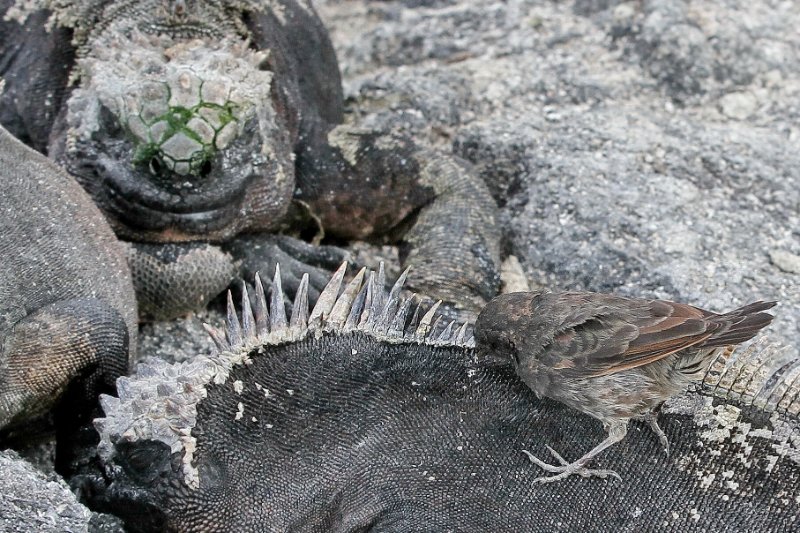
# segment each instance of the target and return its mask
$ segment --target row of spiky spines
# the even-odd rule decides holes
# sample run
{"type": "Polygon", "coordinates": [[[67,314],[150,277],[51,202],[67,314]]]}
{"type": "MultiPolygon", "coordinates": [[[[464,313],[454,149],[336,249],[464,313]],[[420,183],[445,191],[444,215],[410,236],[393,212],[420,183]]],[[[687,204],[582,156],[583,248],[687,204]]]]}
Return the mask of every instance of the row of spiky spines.
{"type": "Polygon", "coordinates": [[[225,331],[203,324],[220,352],[248,350],[258,345],[273,344],[300,339],[310,332],[325,332],[344,333],[357,331],[364,332],[388,341],[411,341],[433,344],[445,344],[469,347],[475,345],[472,337],[467,338],[467,325],[451,321],[440,331],[439,324],[442,318],[437,312],[441,302],[436,302],[423,314],[421,302],[417,304],[412,317],[408,319],[415,295],[404,297],[401,293],[409,271],[405,270],[387,294],[384,266],[381,261],[377,274],[364,268],[340,291],[347,266],[345,261],[333,275],[321,293],[313,309],[309,314],[308,288],[309,274],[303,275],[294,299],[290,315],[287,319],[279,265],[276,265],[268,306],[266,296],[259,274],[255,275],[255,295],[252,306],[246,284],[242,290],[241,321],[238,316],[230,290],[228,296],[225,331]]]}
{"type": "Polygon", "coordinates": [[[738,351],[730,347],[718,356],[708,369],[702,385],[707,390],[714,396],[727,400],[735,400],[741,405],[752,406],[767,412],[785,413],[796,417],[800,415],[800,359],[789,354],[787,348],[767,341],[764,337],[748,345],[744,350],[738,351]]]}

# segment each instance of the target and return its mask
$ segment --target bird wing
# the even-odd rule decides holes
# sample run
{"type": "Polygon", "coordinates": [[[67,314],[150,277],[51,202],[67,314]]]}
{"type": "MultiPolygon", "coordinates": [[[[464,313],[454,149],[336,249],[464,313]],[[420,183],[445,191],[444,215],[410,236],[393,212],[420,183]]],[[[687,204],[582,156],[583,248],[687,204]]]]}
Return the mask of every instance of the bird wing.
{"type": "Polygon", "coordinates": [[[717,315],[688,305],[660,300],[643,300],[588,293],[564,293],[563,297],[570,299],[575,311],[564,322],[550,344],[545,349],[540,361],[554,370],[559,370],[576,377],[594,377],[612,374],[652,363],[684,349],[701,343],[710,337],[720,325],[707,319],[717,315]]]}

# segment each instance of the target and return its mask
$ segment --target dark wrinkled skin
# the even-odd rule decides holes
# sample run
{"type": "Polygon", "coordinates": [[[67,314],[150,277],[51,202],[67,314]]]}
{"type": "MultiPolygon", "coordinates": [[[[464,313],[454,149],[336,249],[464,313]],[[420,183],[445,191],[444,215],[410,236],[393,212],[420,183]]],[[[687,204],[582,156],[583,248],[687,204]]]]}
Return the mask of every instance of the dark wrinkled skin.
{"type": "MultiPolygon", "coordinates": [[[[133,41],[115,45],[102,13],[80,52],[70,43],[74,32],[58,25],[52,32],[44,29],[45,13],[33,12],[22,27],[14,20],[0,22],[0,75],[8,80],[7,92],[0,96],[0,122],[21,139],[63,164],[80,182],[106,214],[119,237],[137,243],[205,242],[235,252],[237,235],[254,232],[262,236],[262,253],[233,255],[230,260],[245,280],[254,272],[271,269],[288,249],[268,235],[286,229],[296,234],[323,233],[335,243],[347,238],[401,243],[402,256],[413,269],[409,285],[423,293],[450,303],[472,315],[498,291],[499,236],[493,202],[481,180],[462,161],[422,149],[407,138],[387,132],[366,132],[346,127],[332,144],[329,134],[343,119],[341,79],[331,41],[314,11],[291,0],[280,0],[277,12],[268,6],[241,14],[229,7],[224,20],[237,19],[238,29],[208,23],[203,30],[210,36],[201,44],[174,36],[168,45],[209,47],[226,55],[233,46],[225,38],[242,43],[247,36],[250,50],[268,52],[252,72],[269,75],[268,120],[260,121],[243,110],[253,102],[232,101],[217,117],[232,116],[242,130],[227,146],[184,152],[189,171],[167,153],[165,140],[155,149],[133,133],[135,119],[146,114],[115,107],[114,98],[96,98],[84,89],[96,86],[104,68],[112,71],[115,63],[134,64],[144,53],[102,60],[112,46],[137,47],[133,41]],[[425,165],[439,158],[447,161],[452,172],[425,165]],[[67,82],[89,58],[79,85],[67,82]]],[[[169,2],[136,13],[116,12],[114,23],[129,15],[134,27],[204,25],[204,9],[213,11],[218,4],[169,2]]],[[[106,86],[147,102],[158,101],[159,86],[137,86],[154,68],[142,67],[140,72],[113,78],[106,86]]],[[[329,251],[307,262],[319,272],[330,269],[329,251]]],[[[201,116],[195,108],[186,107],[171,114],[178,121],[201,116]]],[[[137,292],[152,294],[154,283],[136,278],[137,292]]],[[[187,308],[164,310],[161,317],[180,314],[187,308]]],[[[223,287],[233,274],[220,268],[223,287]]],[[[216,73],[204,78],[198,78],[210,87],[216,73]]],[[[0,1],[0,12],[5,12],[12,1],[0,1]]],[[[170,95],[179,87],[170,81],[170,95]]],[[[198,301],[192,295],[179,300],[198,301]]],[[[347,256],[340,251],[336,263],[347,256]]],[[[204,282],[203,287],[221,284],[204,282]]]]}
{"type": "MultiPolygon", "coordinates": [[[[208,397],[200,404],[193,434],[198,437],[194,463],[199,470],[200,488],[191,489],[184,484],[180,453],[172,455],[161,442],[145,441],[118,444],[113,461],[101,473],[83,475],[82,486],[96,508],[122,515],[131,531],[301,531],[305,532],[514,531],[727,531],[786,530],[797,516],[798,502],[778,495],[796,492],[800,466],[787,457],[780,458],[771,473],[763,471],[774,442],[761,437],[747,437],[752,449],[749,468],[732,451],[731,441],[708,442],[701,435],[706,429],[687,415],[665,415],[660,422],[673,445],[672,456],[665,458],[661,445],[646,427],[634,425],[625,441],[602,456],[603,464],[624,474],[622,483],[572,477],[558,484],[537,485],[532,482],[539,473],[521,450],[545,453],[544,445],[557,446],[566,458],[576,457],[603,434],[598,423],[553,401],[540,400],[516,376],[510,363],[476,360],[473,349],[383,343],[362,334],[351,333],[269,347],[254,356],[254,364],[236,367],[225,385],[210,386],[208,397]],[[241,379],[245,392],[236,395],[229,382],[241,379]],[[245,416],[235,421],[238,401],[243,403],[245,416]],[[252,385],[254,381],[270,391],[269,399],[252,385]],[[711,473],[717,479],[707,487],[701,481],[711,473]],[[737,482],[736,489],[725,484],[726,479],[737,482]]],[[[746,406],[740,420],[769,428],[768,415],[746,406]]]]}

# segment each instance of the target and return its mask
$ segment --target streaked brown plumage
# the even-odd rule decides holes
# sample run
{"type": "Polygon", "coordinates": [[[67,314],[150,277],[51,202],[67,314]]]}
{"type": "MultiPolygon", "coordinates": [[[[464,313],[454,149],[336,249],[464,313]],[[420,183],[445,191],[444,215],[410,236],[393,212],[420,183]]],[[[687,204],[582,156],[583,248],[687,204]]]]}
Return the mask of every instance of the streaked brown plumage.
{"type": "Polygon", "coordinates": [[[649,300],[586,292],[526,292],[501,295],[490,302],[479,315],[475,327],[475,337],[477,349],[513,359],[518,376],[540,397],[550,397],[602,421],[609,437],[574,463],[567,463],[552,449],[547,447],[561,464],[557,466],[545,463],[526,451],[532,462],[555,475],[536,479],[542,482],[559,480],[573,474],[603,477],[619,475],[611,470],[590,470],[584,466],[602,451],[625,437],[629,419],[647,421],[669,454],[666,436],[657,424],[655,412],[665,400],[683,391],[691,381],[700,381],[719,351],[751,339],[774,318],[764,311],[774,306],[776,302],[755,302],[728,313],[718,314],[688,305],[662,300],[649,300]]]}

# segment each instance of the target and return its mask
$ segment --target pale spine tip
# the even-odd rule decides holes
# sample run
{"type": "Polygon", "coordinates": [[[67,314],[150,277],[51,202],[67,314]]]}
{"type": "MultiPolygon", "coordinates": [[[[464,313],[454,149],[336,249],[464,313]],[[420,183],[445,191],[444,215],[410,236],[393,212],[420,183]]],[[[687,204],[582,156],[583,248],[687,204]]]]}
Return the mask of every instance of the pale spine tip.
{"type": "Polygon", "coordinates": [[[465,343],[465,338],[468,326],[465,322],[457,331],[455,337],[455,343],[460,345],[465,343]]]}
{"type": "Polygon", "coordinates": [[[294,300],[290,322],[290,328],[292,332],[298,334],[302,332],[307,328],[308,318],[308,312],[309,308],[308,297],[309,275],[307,273],[303,275],[294,300]]]}
{"type": "MultiPolygon", "coordinates": [[[[365,304],[369,287],[369,282],[366,282],[360,289],[351,307],[343,329],[345,332],[354,330],[358,327],[365,304]]],[[[368,280],[372,276],[372,272],[368,272],[367,276],[368,280]]]]}
{"type": "Polygon", "coordinates": [[[336,301],[341,283],[343,279],[348,262],[343,262],[341,266],[339,267],[321,293],[318,300],[311,313],[309,320],[309,328],[318,329],[331,311],[336,301]]]}
{"type": "Polygon", "coordinates": [[[217,352],[220,353],[224,352],[230,349],[230,346],[225,338],[225,334],[207,323],[202,323],[203,327],[209,335],[214,343],[216,347],[217,352]]]}
{"type": "Polygon", "coordinates": [[[385,285],[385,272],[384,263],[380,262],[377,276],[372,278],[374,282],[372,298],[370,305],[369,316],[367,322],[367,326],[370,331],[380,331],[382,324],[384,306],[386,302],[385,285]]]}
{"type": "Polygon", "coordinates": [[[455,321],[451,320],[442,332],[437,338],[438,341],[443,342],[447,342],[451,341],[453,336],[452,332],[455,321]]]}
{"type": "Polygon", "coordinates": [[[398,336],[402,336],[405,329],[406,319],[409,311],[412,304],[413,296],[403,300],[402,304],[398,306],[397,311],[391,321],[388,331],[388,335],[398,336]]]}
{"type": "Polygon", "coordinates": [[[404,286],[411,267],[407,267],[398,278],[390,290],[389,295],[384,307],[381,319],[383,321],[390,325],[401,302],[399,294],[404,286]]]}
{"type": "Polygon", "coordinates": [[[362,284],[366,270],[366,268],[362,268],[352,280],[347,285],[342,293],[336,301],[331,311],[327,321],[329,326],[337,330],[341,328],[348,318],[349,312],[362,284]]]}
{"type": "Polygon", "coordinates": [[[442,302],[443,301],[439,300],[425,313],[420,321],[419,325],[416,330],[415,335],[418,339],[424,339],[430,329],[431,323],[438,309],[442,302]]]}
{"type": "Polygon", "coordinates": [[[269,333],[269,317],[264,289],[261,280],[260,275],[256,272],[254,285],[255,287],[255,317],[257,334],[259,338],[266,338],[269,333]]]}
{"type": "Polygon", "coordinates": [[[357,328],[360,330],[367,331],[370,320],[373,301],[375,297],[376,288],[375,281],[375,272],[370,271],[366,285],[366,291],[363,310],[360,317],[357,328]]]}
{"type": "Polygon", "coordinates": [[[230,289],[227,293],[227,303],[226,326],[226,332],[230,346],[238,346],[242,345],[241,327],[236,312],[230,289]]]}
{"type": "Polygon", "coordinates": [[[270,332],[274,335],[279,335],[284,332],[288,324],[286,316],[285,303],[281,280],[279,264],[276,264],[275,272],[271,289],[270,310],[270,332]]]}
{"type": "Polygon", "coordinates": [[[242,281],[242,327],[244,338],[247,343],[251,343],[255,341],[257,337],[254,315],[251,306],[250,299],[246,283],[242,281]]]}

